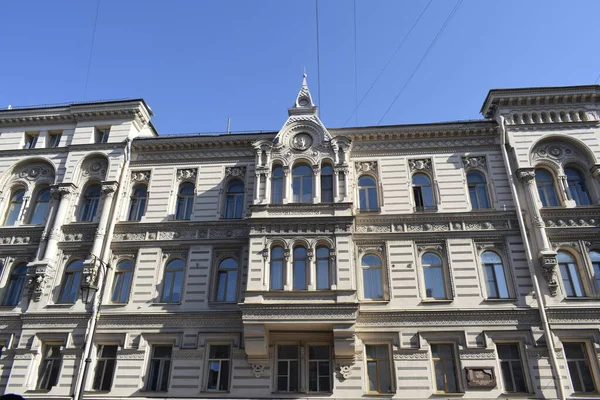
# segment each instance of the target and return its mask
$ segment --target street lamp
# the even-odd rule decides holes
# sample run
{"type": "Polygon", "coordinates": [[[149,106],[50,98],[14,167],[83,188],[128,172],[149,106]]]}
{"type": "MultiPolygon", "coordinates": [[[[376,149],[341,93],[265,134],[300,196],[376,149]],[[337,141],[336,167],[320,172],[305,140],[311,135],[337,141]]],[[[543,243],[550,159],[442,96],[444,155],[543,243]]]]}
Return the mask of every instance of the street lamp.
{"type": "MultiPolygon", "coordinates": [[[[98,290],[99,271],[96,268],[96,263],[99,263],[100,267],[104,268],[103,274],[105,274],[106,270],[110,268],[110,264],[103,261],[93,254],[89,254],[91,255],[89,266],[84,266],[84,270],[83,273],[84,277],[84,281],[81,285],[81,292],[82,300],[84,304],[88,304],[93,301],[98,290]]],[[[102,293],[99,294],[102,296],[102,293]]]]}

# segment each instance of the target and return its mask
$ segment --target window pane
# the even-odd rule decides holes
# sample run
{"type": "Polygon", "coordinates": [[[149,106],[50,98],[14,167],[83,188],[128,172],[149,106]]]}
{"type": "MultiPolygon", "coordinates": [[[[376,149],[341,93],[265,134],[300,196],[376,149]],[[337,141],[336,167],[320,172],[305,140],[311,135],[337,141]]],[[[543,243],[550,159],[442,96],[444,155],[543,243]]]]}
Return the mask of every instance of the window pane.
{"type": "Polygon", "coordinates": [[[376,392],[378,391],[377,382],[377,363],[373,361],[369,361],[368,363],[367,361],[367,366],[369,385],[369,391],[372,392],[376,392]]]}
{"type": "Polygon", "coordinates": [[[486,184],[480,184],[478,185],[477,186],[477,196],[479,200],[480,208],[490,208],[488,197],[487,188],[486,184]]]}
{"type": "Polygon", "coordinates": [[[424,269],[424,275],[426,291],[426,297],[430,298],[439,299],[446,299],[445,289],[445,285],[443,276],[443,272],[441,267],[428,267],[424,269]]]}
{"type": "Polygon", "coordinates": [[[221,373],[219,385],[219,390],[223,391],[227,391],[229,388],[229,361],[225,360],[221,362],[221,373]]]}
{"type": "Polygon", "coordinates": [[[364,256],[363,255],[361,262],[362,266],[377,267],[382,265],[381,259],[377,256],[373,254],[369,254],[364,256]]]}
{"type": "Polygon", "coordinates": [[[218,386],[218,377],[220,365],[220,361],[214,361],[209,363],[209,374],[208,378],[207,389],[212,390],[217,390],[218,386]]]}
{"type": "Polygon", "coordinates": [[[278,358],[281,359],[297,359],[298,357],[298,346],[296,345],[279,345],[278,348],[278,358]]]}
{"type": "Polygon", "coordinates": [[[317,285],[317,289],[330,289],[329,278],[329,261],[325,259],[326,260],[317,260],[317,267],[316,273],[317,285]]]}
{"type": "Polygon", "coordinates": [[[387,360],[388,359],[379,361],[380,386],[380,391],[383,393],[388,393],[392,391],[390,375],[389,363],[387,360]]]}
{"type": "Polygon", "coordinates": [[[378,208],[378,204],[377,191],[375,188],[371,188],[369,189],[368,190],[368,205],[370,210],[375,210],[378,208]]]}
{"type": "Polygon", "coordinates": [[[271,277],[271,289],[278,290],[283,289],[283,265],[282,261],[277,260],[273,260],[271,263],[271,269],[270,273],[271,277]]]}
{"type": "Polygon", "coordinates": [[[376,299],[383,298],[381,271],[381,268],[364,268],[363,271],[364,297],[368,299],[376,299]]]}

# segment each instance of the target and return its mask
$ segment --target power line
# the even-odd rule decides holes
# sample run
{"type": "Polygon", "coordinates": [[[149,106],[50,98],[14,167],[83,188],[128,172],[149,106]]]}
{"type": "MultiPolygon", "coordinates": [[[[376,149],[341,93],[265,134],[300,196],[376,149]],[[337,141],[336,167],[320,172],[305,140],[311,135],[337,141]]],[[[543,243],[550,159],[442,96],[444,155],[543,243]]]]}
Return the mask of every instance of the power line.
{"type": "Polygon", "coordinates": [[[319,35],[319,13],[318,0],[315,0],[316,18],[316,29],[317,43],[316,41],[317,49],[317,73],[318,95],[318,104],[320,108],[321,106],[321,94],[320,71],[320,58],[319,35]]]}
{"type": "Polygon", "coordinates": [[[382,121],[386,116],[389,112],[412,79],[432,49],[435,45],[437,41],[441,36],[452,19],[460,6],[464,0],[458,0],[455,6],[434,38],[414,69],[409,77],[396,96],[386,111],[380,119],[376,125],[380,125],[382,121]]]}
{"type": "MultiPolygon", "coordinates": [[[[354,31],[354,66],[355,100],[355,107],[358,103],[358,90],[357,67],[357,34],[356,11],[356,0],[353,0],[353,9],[354,31]]],[[[355,113],[355,125],[358,125],[358,113],[355,113]]]]}
{"type": "Polygon", "coordinates": [[[420,14],[412,26],[406,34],[394,52],[376,78],[370,86],[367,91],[358,103],[354,109],[345,122],[343,126],[346,126],[348,122],[357,111],[365,99],[369,94],[375,85],[379,80],[390,64],[396,55],[402,47],[408,38],[411,33],[419,22],[426,11],[429,7],[433,0],[430,0],[420,14]]]}
{"type": "Polygon", "coordinates": [[[93,32],[90,51],[88,60],[88,64],[85,79],[84,95],[84,99],[86,98],[87,94],[88,83],[90,70],[95,39],[97,23],[99,11],[100,0],[97,0],[97,4],[95,18],[93,28],[93,32]]]}
{"type": "Polygon", "coordinates": [[[596,79],[594,83],[595,84],[597,84],[600,79],[600,74],[599,74],[596,79]]]}

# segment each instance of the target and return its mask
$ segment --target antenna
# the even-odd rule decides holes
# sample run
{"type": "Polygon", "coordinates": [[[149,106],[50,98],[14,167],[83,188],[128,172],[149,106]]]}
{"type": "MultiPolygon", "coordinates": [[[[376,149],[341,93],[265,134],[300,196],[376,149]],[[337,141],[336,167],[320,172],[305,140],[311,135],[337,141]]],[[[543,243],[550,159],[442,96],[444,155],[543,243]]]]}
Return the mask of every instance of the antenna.
{"type": "Polygon", "coordinates": [[[230,134],[230,128],[231,118],[228,117],[227,126],[227,134],[230,134]]]}

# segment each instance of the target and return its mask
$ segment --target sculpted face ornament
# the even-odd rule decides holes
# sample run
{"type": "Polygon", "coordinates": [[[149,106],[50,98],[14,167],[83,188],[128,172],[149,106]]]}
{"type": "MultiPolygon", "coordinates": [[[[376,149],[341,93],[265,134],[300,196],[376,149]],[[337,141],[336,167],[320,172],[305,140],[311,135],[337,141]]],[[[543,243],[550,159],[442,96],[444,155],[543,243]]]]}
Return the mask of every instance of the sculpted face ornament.
{"type": "Polygon", "coordinates": [[[292,141],[292,145],[295,149],[300,150],[305,150],[309,148],[312,143],[312,139],[311,136],[305,133],[300,133],[295,136],[292,141]]]}

